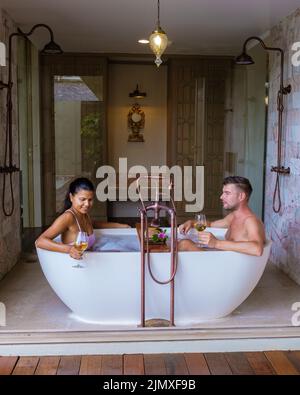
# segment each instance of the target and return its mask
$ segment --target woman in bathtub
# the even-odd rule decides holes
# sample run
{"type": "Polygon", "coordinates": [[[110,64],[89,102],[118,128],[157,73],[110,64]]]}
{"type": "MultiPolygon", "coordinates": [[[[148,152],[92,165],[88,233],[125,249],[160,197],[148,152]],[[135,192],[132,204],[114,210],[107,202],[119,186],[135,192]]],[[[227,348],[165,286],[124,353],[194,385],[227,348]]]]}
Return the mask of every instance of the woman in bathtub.
{"type": "Polygon", "coordinates": [[[88,213],[90,210],[93,204],[95,192],[92,182],[86,178],[78,178],[70,183],[69,189],[64,202],[64,213],[59,216],[48,229],[39,236],[35,243],[36,247],[48,250],[67,253],[74,259],[81,259],[82,253],[74,247],[74,241],[79,231],[87,232],[88,236],[88,250],[92,247],[95,242],[95,236],[92,228],[106,228],[129,227],[128,225],[116,223],[107,223],[96,221],[92,221],[88,213]],[[52,240],[61,233],[62,244],[52,240]]]}

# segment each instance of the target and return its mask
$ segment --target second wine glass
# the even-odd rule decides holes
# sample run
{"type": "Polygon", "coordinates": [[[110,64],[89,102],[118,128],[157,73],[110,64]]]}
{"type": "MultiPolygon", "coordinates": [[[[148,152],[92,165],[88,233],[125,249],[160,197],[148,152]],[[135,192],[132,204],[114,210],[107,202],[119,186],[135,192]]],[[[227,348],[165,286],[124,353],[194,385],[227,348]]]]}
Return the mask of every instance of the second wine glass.
{"type": "MultiPolygon", "coordinates": [[[[88,236],[86,232],[79,231],[76,238],[74,245],[75,248],[79,251],[83,253],[87,248],[88,246],[88,236]]],[[[86,267],[82,265],[78,262],[77,264],[72,267],[74,268],[82,268],[86,267]]],[[[82,258],[83,260],[83,255],[82,256],[81,260],[82,258]]]]}
{"type": "Polygon", "coordinates": [[[198,233],[198,244],[200,248],[202,246],[200,240],[199,241],[200,232],[205,230],[207,226],[207,223],[205,214],[199,213],[201,214],[196,214],[195,218],[196,220],[194,226],[198,233]]]}

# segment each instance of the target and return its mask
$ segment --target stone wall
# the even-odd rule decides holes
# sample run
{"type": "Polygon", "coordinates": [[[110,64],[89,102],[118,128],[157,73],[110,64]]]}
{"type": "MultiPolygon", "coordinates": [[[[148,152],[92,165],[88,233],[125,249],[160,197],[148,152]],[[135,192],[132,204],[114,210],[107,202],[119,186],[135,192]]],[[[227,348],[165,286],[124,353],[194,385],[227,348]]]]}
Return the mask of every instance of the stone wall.
{"type": "MultiPolygon", "coordinates": [[[[0,174],[0,264],[0,279],[14,266],[18,259],[21,251],[20,213],[20,175],[18,172],[13,174],[13,188],[15,208],[12,216],[5,216],[2,209],[3,183],[4,175],[0,174]]],[[[13,105],[13,163],[19,166],[18,124],[17,111],[17,87],[16,64],[16,48],[17,40],[14,38],[12,55],[13,65],[13,82],[14,82],[12,95],[13,105]]],[[[6,107],[6,98],[7,88],[0,91],[0,164],[2,167],[4,163],[5,141],[6,107]]],[[[0,41],[4,42],[6,46],[6,53],[8,57],[8,39],[10,34],[16,31],[16,26],[12,20],[6,12],[0,10],[0,41]]],[[[6,176],[6,183],[4,203],[7,211],[10,211],[11,203],[9,176],[6,176]]],[[[7,67],[0,67],[0,79],[7,83],[8,73],[8,58],[7,60],[7,67]]]]}
{"type": "Polygon", "coordinates": [[[280,183],[282,202],[282,208],[278,215],[273,211],[272,206],[273,194],[275,186],[275,174],[270,171],[271,166],[277,164],[277,108],[276,97],[279,86],[280,66],[280,56],[276,54],[270,54],[270,85],[267,140],[266,184],[265,217],[265,223],[268,235],[273,241],[271,256],[271,261],[290,276],[293,280],[300,284],[300,66],[294,67],[291,62],[292,53],[291,48],[294,42],[300,41],[300,8],[284,19],[277,25],[271,29],[269,45],[282,48],[285,54],[284,73],[284,85],[291,84],[293,92],[284,98],[283,137],[282,151],[283,155],[283,165],[291,168],[291,174],[287,176],[281,176],[280,183]]]}

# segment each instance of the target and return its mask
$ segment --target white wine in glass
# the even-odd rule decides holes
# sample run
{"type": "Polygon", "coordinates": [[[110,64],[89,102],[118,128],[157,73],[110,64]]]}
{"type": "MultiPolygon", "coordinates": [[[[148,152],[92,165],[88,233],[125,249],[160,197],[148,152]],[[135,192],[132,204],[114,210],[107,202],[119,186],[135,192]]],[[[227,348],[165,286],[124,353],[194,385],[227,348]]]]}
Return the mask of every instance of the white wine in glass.
{"type": "MultiPolygon", "coordinates": [[[[83,253],[87,248],[88,246],[88,236],[86,232],[79,231],[75,241],[74,246],[77,250],[83,253]]],[[[85,266],[79,264],[79,262],[75,265],[71,267],[76,268],[84,268],[85,266]]],[[[83,259],[82,257],[81,259],[83,259]]]]}
{"type": "MultiPolygon", "coordinates": [[[[194,224],[194,228],[197,230],[198,234],[198,238],[199,238],[200,232],[204,231],[206,229],[207,225],[206,217],[205,214],[196,214],[195,218],[196,220],[194,224]]],[[[199,247],[201,247],[201,243],[200,240],[198,241],[199,247]]]]}

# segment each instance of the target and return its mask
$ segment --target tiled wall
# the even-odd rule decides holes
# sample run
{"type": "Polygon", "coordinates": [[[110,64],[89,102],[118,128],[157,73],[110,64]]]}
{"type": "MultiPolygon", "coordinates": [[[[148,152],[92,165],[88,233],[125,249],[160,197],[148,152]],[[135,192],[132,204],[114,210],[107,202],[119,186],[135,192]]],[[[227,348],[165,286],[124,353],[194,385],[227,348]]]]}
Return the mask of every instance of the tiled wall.
{"type": "Polygon", "coordinates": [[[300,8],[292,14],[284,19],[271,30],[269,45],[282,48],[285,54],[284,73],[284,85],[291,84],[293,92],[284,98],[283,135],[283,165],[291,168],[291,175],[280,177],[280,184],[282,200],[282,208],[279,214],[275,214],[272,209],[273,192],[275,185],[275,173],[270,172],[271,166],[277,164],[277,108],[276,98],[279,85],[280,65],[280,55],[270,55],[270,85],[268,131],[267,140],[266,189],[265,212],[265,223],[268,235],[273,241],[271,261],[283,270],[300,285],[300,66],[294,67],[291,62],[291,56],[295,52],[291,51],[292,43],[300,41],[300,8]]]}
{"type": "MultiPolygon", "coordinates": [[[[20,223],[20,190],[19,185],[20,175],[18,172],[13,174],[13,190],[15,202],[15,209],[12,216],[5,216],[2,209],[3,181],[4,175],[0,173],[0,279],[12,268],[17,261],[21,250],[20,223]]],[[[15,165],[19,166],[18,143],[18,134],[17,127],[18,123],[17,114],[17,93],[16,88],[17,84],[16,73],[16,61],[15,57],[16,51],[16,39],[13,42],[13,79],[14,83],[12,95],[13,107],[13,160],[15,165]]],[[[2,167],[4,163],[5,141],[6,105],[6,96],[7,90],[0,90],[0,164],[2,167]]],[[[1,23],[0,30],[0,40],[6,44],[6,52],[8,56],[8,40],[10,33],[15,32],[16,28],[12,20],[4,11],[0,10],[0,19],[1,23]]],[[[6,182],[5,205],[8,211],[10,211],[11,203],[9,177],[6,175],[6,182]]],[[[4,67],[0,67],[0,79],[7,83],[8,73],[8,66],[4,67]]]]}

